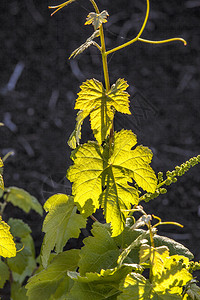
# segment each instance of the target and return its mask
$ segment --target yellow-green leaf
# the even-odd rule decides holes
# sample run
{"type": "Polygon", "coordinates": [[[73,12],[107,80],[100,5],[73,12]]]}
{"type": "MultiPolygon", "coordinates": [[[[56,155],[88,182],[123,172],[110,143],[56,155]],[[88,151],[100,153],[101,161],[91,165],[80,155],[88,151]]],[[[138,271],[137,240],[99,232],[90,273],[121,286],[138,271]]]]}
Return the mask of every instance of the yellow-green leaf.
{"type": "Polygon", "coordinates": [[[100,27],[102,23],[106,23],[107,22],[107,18],[109,15],[107,11],[105,10],[103,11],[102,12],[98,14],[93,12],[89,13],[86,20],[85,25],[89,25],[91,24],[93,25],[95,30],[96,30],[100,27]]]}
{"type": "Polygon", "coordinates": [[[6,201],[10,202],[14,205],[17,206],[27,213],[29,213],[32,208],[34,210],[41,215],[43,214],[43,210],[41,205],[35,197],[31,195],[26,191],[20,188],[16,187],[10,187],[7,189],[8,195],[6,198],[6,201]]]}
{"type": "Polygon", "coordinates": [[[155,274],[154,275],[153,280],[154,290],[159,293],[165,293],[169,288],[171,294],[177,294],[181,295],[183,290],[183,288],[188,282],[192,280],[192,276],[187,269],[187,265],[189,265],[189,259],[183,256],[175,255],[173,255],[164,261],[163,267],[163,271],[161,273],[155,274]]]}
{"type": "Polygon", "coordinates": [[[117,300],[127,300],[131,299],[138,300],[150,300],[148,299],[157,300],[181,300],[182,298],[181,294],[174,293],[170,291],[166,286],[166,292],[162,292],[154,290],[152,283],[150,281],[140,274],[136,273],[131,273],[126,276],[125,280],[121,282],[120,287],[120,289],[122,293],[118,296],[117,300]]]}
{"type": "Polygon", "coordinates": [[[97,37],[99,36],[99,30],[96,30],[86,41],[86,42],[79,47],[73,51],[69,58],[70,60],[73,56],[74,58],[79,54],[80,54],[85,50],[92,45],[97,45],[93,40],[97,37]]]}
{"type": "Polygon", "coordinates": [[[98,144],[94,142],[89,142],[80,146],[75,151],[75,161],[74,165],[69,168],[67,175],[70,181],[73,182],[72,191],[73,196],[74,194],[74,201],[77,202],[84,213],[84,207],[87,202],[91,202],[91,214],[100,206],[98,201],[99,197],[102,192],[101,179],[104,168],[104,162],[103,157],[101,152],[102,150],[98,144]]]}
{"type": "Polygon", "coordinates": [[[70,136],[69,140],[68,141],[68,145],[73,149],[75,149],[78,144],[79,146],[79,141],[81,138],[81,127],[84,120],[89,114],[89,112],[88,111],[84,111],[80,110],[77,114],[76,120],[76,124],[75,129],[70,136]]]}
{"type": "Polygon", "coordinates": [[[81,121],[77,120],[77,124],[79,121],[82,125],[84,118],[90,114],[91,127],[93,131],[95,137],[99,144],[101,144],[109,134],[112,124],[115,110],[126,114],[130,114],[129,107],[129,94],[125,91],[128,86],[127,82],[123,79],[118,79],[116,83],[112,85],[111,90],[107,93],[102,84],[102,83],[95,79],[90,79],[92,80],[88,80],[81,85],[81,90],[78,94],[78,97],[76,101],[75,108],[76,109],[82,110],[84,115],[81,116],[81,121]]]}
{"type": "Polygon", "coordinates": [[[152,159],[153,155],[150,149],[146,147],[142,146],[137,146],[134,150],[130,150],[136,145],[137,141],[137,137],[129,130],[122,130],[115,134],[114,147],[113,153],[109,161],[109,164],[117,168],[121,167],[128,172],[129,176],[133,178],[139,186],[148,192],[154,193],[156,188],[157,182],[156,176],[150,165],[149,165],[152,159]]]}
{"type": "Polygon", "coordinates": [[[80,229],[86,227],[86,221],[81,214],[77,214],[77,209],[74,204],[73,197],[62,194],[56,194],[48,199],[44,206],[44,208],[48,213],[44,221],[43,226],[43,230],[45,234],[42,246],[41,254],[41,258],[43,266],[46,267],[48,262],[49,257],[51,252],[55,247],[56,254],[60,253],[67,242],[71,238],[78,238],[80,233],[80,229]]]}
{"type": "Polygon", "coordinates": [[[6,258],[12,257],[16,256],[16,248],[15,244],[13,240],[13,237],[10,232],[10,226],[2,220],[1,215],[0,217],[0,256],[2,256],[6,258]]]}
{"type": "Polygon", "coordinates": [[[90,213],[93,213],[100,205],[104,210],[107,223],[111,223],[111,227],[113,231],[113,236],[119,235],[124,228],[127,214],[127,210],[131,208],[131,204],[138,204],[139,197],[137,189],[127,184],[134,179],[138,185],[145,190],[153,192],[155,191],[157,180],[154,172],[149,165],[152,157],[152,153],[147,147],[139,146],[132,150],[130,149],[135,146],[137,141],[136,136],[130,131],[123,130],[115,134],[114,139],[113,153],[109,158],[109,153],[106,149],[94,142],[89,142],[78,147],[73,154],[74,165],[69,168],[67,176],[70,181],[73,182],[72,191],[74,197],[74,201],[77,202],[83,212],[87,201],[90,205],[90,213]]]}

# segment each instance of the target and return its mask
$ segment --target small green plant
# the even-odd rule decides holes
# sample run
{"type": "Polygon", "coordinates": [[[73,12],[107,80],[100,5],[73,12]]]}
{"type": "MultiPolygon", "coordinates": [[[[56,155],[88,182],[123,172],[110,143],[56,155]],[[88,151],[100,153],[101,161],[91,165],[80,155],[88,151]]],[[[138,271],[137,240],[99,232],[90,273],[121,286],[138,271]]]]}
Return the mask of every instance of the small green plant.
{"type": "MultiPolygon", "coordinates": [[[[192,158],[165,175],[160,171],[157,176],[150,165],[153,155],[150,149],[141,145],[137,145],[137,137],[132,131],[123,129],[115,133],[113,121],[116,111],[125,114],[130,114],[129,105],[128,83],[122,78],[118,79],[114,84],[110,85],[107,61],[107,56],[138,41],[147,43],[158,44],[181,40],[186,46],[186,41],[181,38],[174,38],[161,41],[146,40],[141,37],[146,25],[149,14],[149,0],[147,0],[147,9],[143,24],[137,36],[130,41],[108,51],[106,49],[103,27],[109,16],[107,11],[100,12],[95,1],[90,0],[95,11],[88,14],[85,25],[93,25],[94,32],[82,45],[71,54],[70,58],[74,57],[93,45],[100,51],[104,74],[104,84],[95,79],[90,79],[82,83],[75,106],[78,110],[75,129],[70,136],[68,143],[73,150],[71,156],[73,164],[67,171],[67,177],[72,183],[72,195],[57,194],[49,198],[43,208],[47,212],[43,225],[44,238],[39,259],[40,266],[26,284],[27,294],[23,285],[21,299],[15,292],[12,299],[47,300],[83,300],[93,299],[97,300],[106,299],[115,300],[145,299],[163,300],[178,299],[200,299],[200,289],[192,275],[193,271],[200,269],[200,262],[193,262],[193,254],[183,245],[173,240],[158,234],[158,226],[169,224],[177,226],[183,226],[175,222],[162,221],[158,216],[147,214],[141,205],[142,201],[149,201],[167,192],[167,186],[177,181],[177,177],[181,176],[192,167],[200,162],[200,155],[192,158]],[[84,246],[80,249],[63,250],[69,238],[78,238],[82,228],[86,227],[88,217],[94,220],[91,236],[84,239],[84,246]],[[89,117],[95,140],[80,145],[82,125],[85,117],[89,117]],[[93,215],[98,208],[102,208],[106,223],[100,223],[93,215]]],[[[62,4],[50,7],[54,9],[53,14],[76,0],[70,0],[62,4]]],[[[18,287],[23,283],[19,281],[18,287]]]]}

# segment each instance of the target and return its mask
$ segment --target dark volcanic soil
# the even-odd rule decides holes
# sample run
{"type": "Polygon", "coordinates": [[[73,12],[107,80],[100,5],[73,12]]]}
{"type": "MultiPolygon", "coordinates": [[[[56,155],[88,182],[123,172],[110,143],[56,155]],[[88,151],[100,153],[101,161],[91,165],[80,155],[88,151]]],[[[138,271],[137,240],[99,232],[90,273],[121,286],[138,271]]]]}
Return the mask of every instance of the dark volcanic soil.
{"type": "MultiPolygon", "coordinates": [[[[92,9],[88,0],[77,1],[51,18],[47,6],[58,4],[58,1],[24,0],[0,1],[1,28],[0,33],[0,99],[1,103],[0,120],[6,125],[0,128],[0,145],[1,157],[11,150],[16,154],[6,162],[4,174],[6,186],[13,185],[24,188],[37,197],[42,204],[51,195],[57,192],[70,192],[71,187],[65,178],[66,171],[70,164],[70,150],[67,144],[68,138],[74,127],[76,113],[73,109],[79,85],[88,78],[94,78],[103,81],[103,77],[100,58],[96,49],[90,48],[74,60],[68,60],[69,54],[91,35],[91,28],[83,25],[88,14],[92,9]]],[[[180,42],[161,45],[152,45],[138,42],[127,48],[109,56],[110,82],[114,83],[120,77],[125,78],[130,86],[132,116],[117,116],[115,127],[118,131],[123,127],[132,129],[138,136],[139,143],[146,145],[151,148],[154,154],[152,165],[156,171],[172,170],[175,166],[200,153],[200,83],[200,25],[199,21],[200,9],[199,1],[191,0],[174,0],[164,1],[152,0],[149,20],[142,37],[148,39],[157,40],[180,36],[188,41],[187,48],[180,42]]],[[[200,167],[198,166],[191,170],[174,185],[170,186],[169,192],[145,206],[148,213],[153,213],[165,220],[180,222],[185,227],[180,230],[170,226],[162,228],[160,234],[165,234],[184,244],[194,252],[196,260],[200,260],[200,167]]],[[[127,41],[137,34],[143,21],[146,7],[145,1],[137,0],[132,1],[124,0],[99,0],[101,10],[106,9],[110,15],[109,21],[105,26],[107,50],[127,41]]],[[[34,213],[27,216],[17,209],[10,206],[5,211],[4,219],[7,220],[10,216],[22,218],[31,225],[38,254],[42,239],[41,228],[42,220],[34,213]]],[[[94,139],[86,123],[83,128],[83,140],[94,139]]]]}

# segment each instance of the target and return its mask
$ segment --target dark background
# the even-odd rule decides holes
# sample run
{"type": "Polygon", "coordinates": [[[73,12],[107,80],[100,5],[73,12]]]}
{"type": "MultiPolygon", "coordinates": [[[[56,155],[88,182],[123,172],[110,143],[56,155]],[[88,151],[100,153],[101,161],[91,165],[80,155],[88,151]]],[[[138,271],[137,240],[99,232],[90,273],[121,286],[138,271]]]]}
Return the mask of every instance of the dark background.
{"type": "MultiPolygon", "coordinates": [[[[4,176],[6,186],[14,185],[25,189],[34,195],[43,204],[49,196],[57,192],[71,192],[71,186],[65,177],[67,169],[71,163],[70,150],[67,144],[68,137],[74,129],[76,113],[73,109],[80,83],[90,77],[103,81],[101,59],[97,50],[91,47],[74,60],[67,60],[71,53],[92,34],[92,28],[83,25],[89,12],[93,10],[89,1],[79,0],[51,17],[47,5],[55,5],[62,2],[42,0],[2,0],[0,4],[1,27],[0,32],[0,120],[6,125],[0,128],[0,147],[1,157],[9,151],[14,151],[15,155],[6,160],[4,176]]],[[[199,96],[200,92],[199,78],[200,62],[200,2],[193,0],[152,0],[149,20],[142,37],[148,39],[157,40],[175,37],[183,37],[188,43],[186,48],[180,41],[162,45],[152,45],[138,42],[109,56],[109,68],[111,85],[120,77],[126,79],[130,86],[132,116],[117,115],[115,127],[118,131],[123,127],[132,129],[138,136],[139,143],[150,147],[154,154],[152,166],[156,172],[171,170],[191,157],[199,154],[200,138],[200,120],[199,116],[200,106],[199,96]]],[[[184,244],[194,252],[196,260],[200,260],[200,167],[196,166],[180,179],[177,184],[169,187],[169,192],[145,206],[148,213],[153,213],[159,216],[165,221],[177,221],[184,225],[183,230],[172,226],[160,228],[160,233],[165,234],[184,244]]],[[[137,34],[143,21],[147,2],[139,0],[98,0],[100,11],[106,9],[110,16],[108,22],[105,26],[106,44],[108,50],[129,40],[137,34]]],[[[26,216],[19,209],[8,206],[3,219],[7,220],[10,216],[23,218],[32,227],[37,253],[39,253],[42,237],[41,231],[42,221],[34,212],[26,216]]],[[[83,128],[83,140],[93,139],[87,121],[83,128]]]]}

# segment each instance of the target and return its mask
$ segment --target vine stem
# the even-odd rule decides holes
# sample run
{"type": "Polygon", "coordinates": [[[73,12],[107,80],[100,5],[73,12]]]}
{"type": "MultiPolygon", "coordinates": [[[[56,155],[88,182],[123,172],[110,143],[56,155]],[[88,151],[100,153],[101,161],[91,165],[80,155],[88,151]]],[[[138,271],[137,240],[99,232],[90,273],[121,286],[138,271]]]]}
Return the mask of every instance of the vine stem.
{"type": "MultiPolygon", "coordinates": [[[[110,89],[109,74],[108,69],[107,58],[105,42],[103,27],[102,23],[100,27],[100,32],[101,48],[102,62],[103,66],[104,76],[106,91],[107,93],[110,89]]],[[[93,0],[89,0],[93,6],[95,10],[95,11],[98,15],[100,12],[98,7],[95,1],[93,0]]]]}

